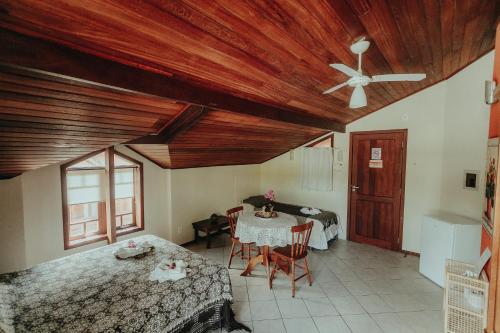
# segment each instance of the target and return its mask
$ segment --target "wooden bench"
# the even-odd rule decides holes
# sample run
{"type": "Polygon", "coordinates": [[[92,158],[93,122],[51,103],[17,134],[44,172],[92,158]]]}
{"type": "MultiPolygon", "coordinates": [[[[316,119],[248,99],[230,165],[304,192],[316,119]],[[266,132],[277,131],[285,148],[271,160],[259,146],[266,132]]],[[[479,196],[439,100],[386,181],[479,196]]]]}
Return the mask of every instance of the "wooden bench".
{"type": "Polygon", "coordinates": [[[229,223],[226,216],[219,215],[210,218],[192,223],[194,231],[195,242],[196,242],[203,238],[207,238],[207,248],[211,248],[211,236],[219,234],[223,232],[229,233],[229,223]],[[199,232],[200,231],[204,232],[207,235],[204,237],[200,237],[199,232]]]}

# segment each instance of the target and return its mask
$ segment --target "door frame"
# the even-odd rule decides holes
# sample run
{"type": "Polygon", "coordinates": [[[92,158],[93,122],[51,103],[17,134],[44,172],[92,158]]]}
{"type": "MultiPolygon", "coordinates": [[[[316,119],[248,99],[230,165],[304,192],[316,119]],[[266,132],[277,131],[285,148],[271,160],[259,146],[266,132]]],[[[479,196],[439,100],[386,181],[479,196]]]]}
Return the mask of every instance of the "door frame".
{"type": "Polygon", "coordinates": [[[393,250],[400,251],[402,250],[403,235],[404,213],[405,193],[405,189],[406,181],[405,183],[407,154],[407,147],[408,129],[391,129],[389,130],[359,131],[351,132],[349,134],[349,166],[348,185],[347,192],[348,190],[347,211],[347,221],[346,225],[347,231],[347,240],[350,240],[351,206],[351,197],[352,193],[351,189],[353,157],[353,136],[361,134],[378,134],[399,133],[403,133],[402,152],[402,165],[401,170],[402,174],[401,183],[400,211],[399,222],[397,226],[398,230],[397,232],[398,238],[396,246],[393,250]]]}

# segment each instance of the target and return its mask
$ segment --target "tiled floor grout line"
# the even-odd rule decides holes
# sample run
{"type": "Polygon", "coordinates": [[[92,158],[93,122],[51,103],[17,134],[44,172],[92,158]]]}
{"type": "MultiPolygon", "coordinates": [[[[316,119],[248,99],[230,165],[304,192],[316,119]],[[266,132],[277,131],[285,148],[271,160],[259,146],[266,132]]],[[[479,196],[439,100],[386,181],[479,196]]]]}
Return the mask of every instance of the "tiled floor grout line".
{"type": "MultiPolygon", "coordinates": [[[[362,256],[367,252],[358,251],[359,247],[354,244],[351,250],[347,251],[352,243],[341,243],[340,246],[333,245],[327,252],[311,255],[310,265],[313,272],[322,272],[327,276],[320,282],[314,281],[322,295],[315,296],[311,299],[318,297],[326,298],[326,302],[335,310],[335,314],[324,314],[314,316],[306,303],[309,297],[301,295],[294,299],[300,299],[306,308],[308,318],[313,321],[315,327],[319,333],[320,328],[314,318],[325,316],[335,316],[340,318],[345,327],[352,331],[346,320],[347,313],[342,314],[332,301],[335,296],[329,296],[329,276],[332,276],[332,288],[336,283],[346,289],[340,297],[348,297],[359,305],[363,313],[359,315],[374,323],[376,327],[383,331],[383,322],[375,319],[386,320],[378,314],[395,314],[397,318],[404,318],[399,314],[406,313],[423,313],[434,312],[433,317],[438,319],[437,314],[440,310],[435,307],[434,293],[438,295],[437,291],[423,283],[407,292],[403,289],[405,281],[420,280],[425,280],[416,273],[418,261],[412,260],[405,260],[391,253],[386,254],[378,252],[374,255],[362,256]],[[408,309],[396,309],[386,301],[387,295],[405,295],[414,303],[409,303],[408,309]],[[392,311],[370,312],[371,300],[362,296],[375,296],[373,301],[379,301],[392,311]],[[389,281],[402,284],[395,287],[390,286],[386,289],[383,281],[389,281]],[[421,290],[425,293],[429,293],[428,298],[414,297],[420,293],[415,290],[421,290]],[[387,261],[387,266],[376,267],[377,262],[382,262],[387,261]],[[357,288],[363,288],[368,288],[366,294],[360,289],[362,293],[357,293],[357,288]],[[372,284],[371,281],[382,281],[379,285],[372,284]],[[420,310],[410,310],[413,304],[420,310]],[[365,271],[370,274],[368,278],[362,273],[365,271]],[[344,275],[344,270],[349,273],[352,277],[344,275]],[[433,307],[427,311],[427,304],[433,307]],[[353,255],[356,251],[360,255],[353,255]],[[341,278],[336,274],[340,274],[341,278]]],[[[223,249],[207,250],[199,249],[205,255],[223,264],[227,264],[228,249],[226,245],[223,249]]],[[[279,298],[277,293],[271,291],[275,303],[280,315],[281,323],[286,332],[285,320],[282,309],[279,305],[279,301],[286,304],[285,300],[291,300],[287,298],[279,298]]],[[[245,302],[250,303],[250,287],[262,284],[258,283],[248,284],[250,280],[245,278],[241,284],[247,288],[245,302]]],[[[249,305],[249,313],[252,326],[255,321],[249,305]]],[[[420,315],[409,317],[416,324],[420,315]]],[[[306,284],[298,287],[306,291],[306,284]]],[[[405,298],[400,298],[395,302],[404,302],[405,298]]],[[[436,326],[429,326],[434,330],[436,326]]],[[[238,265],[242,264],[238,260],[238,265]]]]}

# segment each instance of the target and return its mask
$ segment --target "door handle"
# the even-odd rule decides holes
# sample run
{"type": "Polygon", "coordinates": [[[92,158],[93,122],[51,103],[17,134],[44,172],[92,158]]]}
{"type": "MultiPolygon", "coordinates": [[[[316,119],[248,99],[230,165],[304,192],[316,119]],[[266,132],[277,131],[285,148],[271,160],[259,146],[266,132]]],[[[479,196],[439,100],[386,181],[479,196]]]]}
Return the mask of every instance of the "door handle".
{"type": "Polygon", "coordinates": [[[359,186],[351,185],[351,188],[352,192],[356,192],[359,188],[359,186]]]}

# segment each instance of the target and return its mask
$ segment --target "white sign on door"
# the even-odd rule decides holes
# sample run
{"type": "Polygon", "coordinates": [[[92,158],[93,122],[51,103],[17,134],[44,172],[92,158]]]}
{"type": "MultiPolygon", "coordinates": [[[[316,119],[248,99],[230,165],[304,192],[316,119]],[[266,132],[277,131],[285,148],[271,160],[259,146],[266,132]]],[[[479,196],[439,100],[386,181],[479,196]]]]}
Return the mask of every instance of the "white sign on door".
{"type": "Polygon", "coordinates": [[[382,149],[380,148],[371,148],[371,160],[381,160],[382,158],[382,149]]]}

